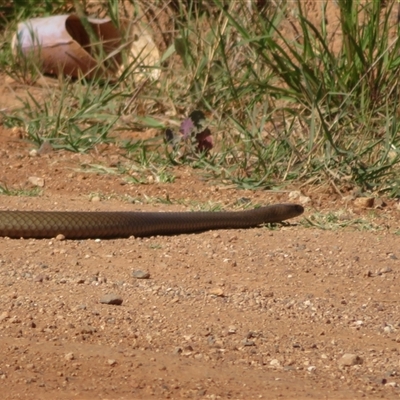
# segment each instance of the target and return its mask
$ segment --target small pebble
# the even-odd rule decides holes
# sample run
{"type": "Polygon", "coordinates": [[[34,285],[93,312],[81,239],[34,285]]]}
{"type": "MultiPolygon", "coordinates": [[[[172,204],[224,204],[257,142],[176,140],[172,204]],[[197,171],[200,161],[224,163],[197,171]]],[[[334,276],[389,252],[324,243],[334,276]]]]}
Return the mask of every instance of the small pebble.
{"type": "Polygon", "coordinates": [[[374,198],[372,197],[359,197],[354,200],[354,204],[356,207],[365,208],[372,208],[374,205],[374,198]]]}
{"type": "Polygon", "coordinates": [[[224,292],[222,288],[216,287],[218,288],[214,288],[210,289],[209,293],[212,295],[213,295],[217,296],[222,297],[224,296],[224,292]]]}
{"type": "Polygon", "coordinates": [[[182,349],[181,347],[175,347],[173,353],[174,354],[181,354],[183,350],[182,349]]]}
{"type": "Polygon", "coordinates": [[[388,334],[392,332],[393,332],[393,327],[391,326],[385,326],[383,329],[384,333],[388,334]]]}
{"type": "Polygon", "coordinates": [[[82,334],[93,334],[95,331],[95,329],[90,326],[84,326],[79,329],[79,332],[82,334]]]}
{"type": "Polygon", "coordinates": [[[0,322],[9,318],[10,316],[8,312],[6,311],[5,311],[1,313],[0,316],[0,322]]]}
{"type": "Polygon", "coordinates": [[[338,361],[339,366],[352,366],[356,365],[361,364],[363,363],[363,359],[357,355],[346,353],[348,354],[344,354],[338,361]]]}
{"type": "Polygon", "coordinates": [[[150,277],[150,273],[146,271],[138,270],[136,270],[132,272],[132,276],[137,279],[149,279],[150,277]]]}
{"type": "Polygon", "coordinates": [[[45,183],[44,179],[39,177],[33,176],[32,176],[28,178],[28,182],[32,184],[33,186],[40,187],[44,187],[45,183]]]}
{"type": "Polygon", "coordinates": [[[383,274],[392,272],[392,269],[389,267],[383,267],[385,268],[381,268],[378,272],[377,275],[381,275],[383,274]]]}
{"type": "Polygon", "coordinates": [[[44,278],[44,276],[40,274],[38,276],[37,274],[33,280],[35,282],[39,282],[39,283],[43,282],[44,278]]]}
{"type": "Polygon", "coordinates": [[[236,326],[231,325],[231,326],[228,327],[228,334],[235,334],[237,330],[236,326]]]}
{"type": "Polygon", "coordinates": [[[115,294],[106,294],[100,299],[100,303],[104,304],[115,305],[121,305],[123,301],[123,299],[119,296],[115,294]]]}

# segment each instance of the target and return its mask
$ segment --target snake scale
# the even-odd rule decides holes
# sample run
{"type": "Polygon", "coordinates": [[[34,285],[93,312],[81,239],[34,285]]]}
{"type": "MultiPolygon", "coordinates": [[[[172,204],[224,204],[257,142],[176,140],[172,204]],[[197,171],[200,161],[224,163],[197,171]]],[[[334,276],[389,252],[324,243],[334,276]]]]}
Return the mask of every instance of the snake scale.
{"type": "Polygon", "coordinates": [[[64,235],[68,239],[102,238],[143,237],[157,235],[168,235],[197,232],[216,229],[234,229],[255,227],[265,223],[280,222],[297,216],[303,213],[304,209],[301,205],[293,204],[275,204],[250,210],[221,212],[98,212],[34,211],[0,211],[0,236],[14,238],[53,238],[60,234],[64,235]]]}

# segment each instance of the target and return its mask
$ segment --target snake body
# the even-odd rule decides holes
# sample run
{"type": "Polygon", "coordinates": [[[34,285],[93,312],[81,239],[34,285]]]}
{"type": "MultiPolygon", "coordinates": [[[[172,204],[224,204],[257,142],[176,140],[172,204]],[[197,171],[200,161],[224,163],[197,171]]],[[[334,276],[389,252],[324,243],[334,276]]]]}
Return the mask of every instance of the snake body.
{"type": "Polygon", "coordinates": [[[167,235],[197,232],[216,229],[234,229],[255,227],[265,223],[280,222],[297,216],[303,213],[304,209],[301,205],[293,204],[276,204],[250,210],[229,212],[81,212],[41,211],[0,211],[0,236],[14,238],[53,238],[60,234],[69,239],[104,238],[129,237],[129,236],[142,237],[157,235],[167,235]]]}

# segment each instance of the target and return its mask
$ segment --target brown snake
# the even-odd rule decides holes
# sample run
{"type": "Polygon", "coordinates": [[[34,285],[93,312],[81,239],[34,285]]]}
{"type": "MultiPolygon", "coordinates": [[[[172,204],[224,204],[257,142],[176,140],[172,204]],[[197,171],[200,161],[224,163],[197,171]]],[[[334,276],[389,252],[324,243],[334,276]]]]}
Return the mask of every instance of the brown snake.
{"type": "Polygon", "coordinates": [[[157,235],[167,235],[198,232],[215,229],[234,229],[254,227],[266,223],[280,222],[287,219],[295,217],[303,213],[304,209],[301,205],[293,204],[276,204],[250,210],[229,212],[79,212],[39,211],[0,211],[0,236],[14,238],[53,238],[60,234],[69,239],[128,237],[130,236],[141,237],[157,235]]]}

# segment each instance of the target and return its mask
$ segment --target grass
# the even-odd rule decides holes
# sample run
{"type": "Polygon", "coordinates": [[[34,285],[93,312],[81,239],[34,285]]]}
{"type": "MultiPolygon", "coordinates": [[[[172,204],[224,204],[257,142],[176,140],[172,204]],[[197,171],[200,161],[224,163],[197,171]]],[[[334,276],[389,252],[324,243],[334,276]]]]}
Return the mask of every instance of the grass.
{"type": "Polygon", "coordinates": [[[4,185],[0,184],[0,195],[11,196],[17,196],[34,197],[38,196],[42,194],[42,189],[37,187],[32,188],[28,189],[18,189],[10,188],[6,185],[4,185]]]}
{"type": "Polygon", "coordinates": [[[302,218],[301,225],[308,227],[315,227],[319,229],[326,230],[337,230],[337,229],[350,227],[355,229],[359,231],[373,231],[386,230],[382,226],[374,223],[362,218],[357,218],[355,219],[349,216],[342,212],[338,211],[339,212],[317,213],[313,213],[310,217],[306,218],[302,218]]]}
{"type": "MultiPolygon", "coordinates": [[[[17,22],[23,18],[49,13],[50,2],[30,2],[23,12],[17,5],[9,15],[0,37],[0,68],[14,78],[28,85],[28,95],[21,99],[22,108],[2,111],[3,125],[24,127],[29,139],[39,145],[47,139],[57,149],[85,152],[103,143],[115,141],[120,131],[158,129],[160,137],[147,141],[118,142],[137,175],[123,170],[134,183],[147,183],[145,168],[155,181],[174,182],[173,168],[177,165],[188,164],[206,178],[250,189],[276,189],[295,181],[298,185],[306,182],[342,193],[354,188],[395,197],[400,195],[399,75],[400,59],[399,25],[392,18],[395,2],[390,2],[384,7],[380,1],[336,0],[343,40],[340,47],[333,49],[325,16],[327,3],[318,1],[323,16],[319,25],[315,25],[307,18],[302,0],[297,1],[296,14],[293,18],[293,2],[268,3],[262,11],[249,10],[249,2],[242,0],[226,3],[216,0],[212,2],[175,2],[171,37],[161,55],[162,61],[159,65],[148,69],[139,68],[135,61],[126,67],[121,76],[115,80],[81,79],[73,80],[59,76],[57,88],[43,88],[41,99],[29,93],[29,77],[37,76],[38,70],[30,64],[23,66],[12,53],[8,44],[17,22]],[[211,152],[197,152],[194,145],[174,147],[164,142],[163,133],[166,127],[177,128],[182,120],[194,109],[202,109],[208,117],[215,145],[211,152]],[[281,27],[288,24],[289,11],[296,36],[283,34],[281,27]],[[159,68],[161,75],[159,80],[151,79],[152,68],[159,68]]],[[[151,6],[142,1],[135,9],[138,17],[156,15],[166,9],[164,2],[154,2],[151,6]]],[[[117,0],[103,1],[104,7],[118,26],[120,15],[117,0]]],[[[55,2],[54,7],[60,12],[61,3],[55,2]]],[[[64,7],[74,7],[73,2],[64,7]]]]}
{"type": "Polygon", "coordinates": [[[188,208],[192,211],[221,211],[227,208],[232,209],[254,208],[256,205],[251,203],[250,201],[242,202],[237,202],[229,207],[224,206],[222,203],[213,201],[212,200],[205,202],[198,201],[181,198],[171,199],[167,193],[166,197],[150,197],[144,194],[143,197],[137,197],[135,198],[129,197],[128,200],[130,203],[139,204],[148,204],[152,205],[156,204],[173,205],[183,205],[188,208]]]}

